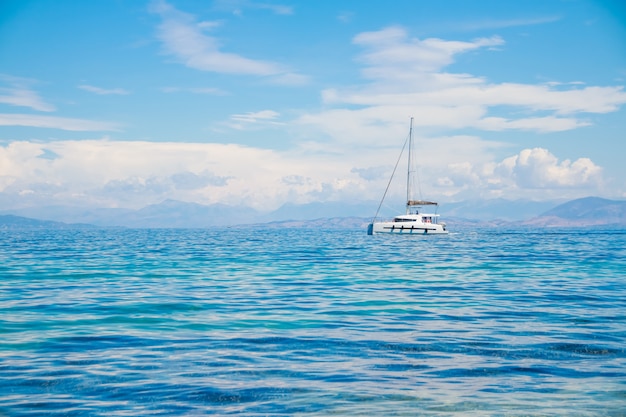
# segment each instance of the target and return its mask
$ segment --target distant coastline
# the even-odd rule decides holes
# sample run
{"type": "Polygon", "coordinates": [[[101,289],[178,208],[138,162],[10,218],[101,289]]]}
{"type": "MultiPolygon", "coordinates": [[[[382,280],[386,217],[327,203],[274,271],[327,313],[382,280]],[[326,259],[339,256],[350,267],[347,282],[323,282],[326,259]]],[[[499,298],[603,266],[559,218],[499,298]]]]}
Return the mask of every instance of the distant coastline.
{"type": "MultiPolygon", "coordinates": [[[[193,228],[262,226],[269,228],[337,228],[354,229],[365,228],[372,218],[365,215],[347,216],[335,215],[341,211],[341,206],[333,203],[326,207],[318,202],[314,210],[310,210],[308,206],[282,208],[271,214],[250,216],[251,209],[243,209],[221,205],[217,206],[206,206],[169,200],[160,204],[147,207],[141,210],[101,209],[90,211],[83,209],[83,215],[72,214],[71,210],[67,210],[77,222],[68,221],[58,213],[63,213],[62,207],[37,215],[23,215],[18,212],[7,214],[0,213],[0,229],[53,229],[109,227],[138,228],[193,228]]],[[[488,218],[466,218],[443,212],[442,216],[450,227],[488,227],[626,227],[626,201],[612,200],[595,197],[587,197],[559,204],[539,214],[520,220],[506,220],[493,215],[488,218]]],[[[506,206],[500,201],[498,203],[506,210],[506,206]]]]}

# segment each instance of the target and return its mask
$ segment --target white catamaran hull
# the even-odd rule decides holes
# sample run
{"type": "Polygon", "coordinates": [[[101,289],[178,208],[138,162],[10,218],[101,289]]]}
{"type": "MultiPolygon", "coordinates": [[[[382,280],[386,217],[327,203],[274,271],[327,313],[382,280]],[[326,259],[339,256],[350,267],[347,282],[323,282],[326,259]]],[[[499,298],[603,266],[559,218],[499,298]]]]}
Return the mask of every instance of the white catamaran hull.
{"type": "Polygon", "coordinates": [[[368,227],[368,235],[381,233],[394,234],[413,234],[417,235],[444,234],[448,234],[448,232],[442,224],[421,224],[417,222],[413,224],[400,222],[387,221],[389,222],[379,222],[371,223],[368,227]]]}

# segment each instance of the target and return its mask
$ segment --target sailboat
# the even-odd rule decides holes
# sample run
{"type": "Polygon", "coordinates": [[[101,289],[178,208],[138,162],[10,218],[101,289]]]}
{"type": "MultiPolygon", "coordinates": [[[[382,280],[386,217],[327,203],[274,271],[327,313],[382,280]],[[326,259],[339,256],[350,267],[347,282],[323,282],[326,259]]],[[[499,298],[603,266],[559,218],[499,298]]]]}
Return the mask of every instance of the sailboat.
{"type": "Polygon", "coordinates": [[[401,151],[399,161],[408,143],[408,154],[406,193],[406,213],[395,216],[392,220],[382,221],[377,221],[378,215],[398,165],[397,162],[377,211],[372,221],[368,226],[367,233],[370,235],[381,233],[398,234],[448,234],[446,223],[438,221],[439,215],[435,213],[438,206],[437,202],[414,199],[413,194],[414,183],[413,178],[412,164],[413,138],[413,118],[411,118],[410,123],[409,135],[401,151]],[[423,211],[424,207],[435,207],[434,213],[423,211]]]}

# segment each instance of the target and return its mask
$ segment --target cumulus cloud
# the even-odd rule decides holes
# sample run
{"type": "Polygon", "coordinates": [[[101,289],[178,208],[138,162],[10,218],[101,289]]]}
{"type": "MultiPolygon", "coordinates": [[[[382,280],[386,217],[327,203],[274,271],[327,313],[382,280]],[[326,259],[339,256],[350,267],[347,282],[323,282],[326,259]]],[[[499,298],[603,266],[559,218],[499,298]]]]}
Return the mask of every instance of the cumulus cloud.
{"type": "Polygon", "coordinates": [[[12,143],[5,147],[0,147],[0,191],[5,195],[19,196],[27,192],[30,199],[40,198],[42,203],[59,202],[116,206],[122,202],[139,207],[169,198],[208,204],[215,203],[245,204],[264,210],[271,210],[286,202],[310,202],[323,191],[328,195],[340,195],[343,189],[359,188],[358,176],[350,174],[350,167],[347,162],[330,161],[329,165],[321,169],[319,160],[294,153],[267,150],[235,145],[187,143],[120,142],[103,140],[61,141],[44,144],[25,141],[12,143]],[[43,159],[41,155],[54,155],[43,159]]]}
{"type": "Polygon", "coordinates": [[[384,166],[373,166],[375,167],[360,168],[354,167],[350,172],[358,174],[362,178],[369,181],[384,178],[388,173],[388,167],[384,166]]]}
{"type": "Polygon", "coordinates": [[[163,22],[159,25],[157,36],[162,43],[165,53],[171,56],[188,67],[198,70],[221,73],[251,75],[267,77],[269,81],[279,84],[300,84],[307,81],[307,77],[292,72],[281,64],[270,61],[245,57],[234,53],[224,52],[217,37],[208,35],[205,31],[216,28],[220,25],[216,22],[198,22],[193,15],[178,10],[163,0],[159,0],[152,3],[150,10],[161,16],[163,22]]]}
{"type": "MultiPolygon", "coordinates": [[[[196,143],[178,143],[124,142],[103,139],[95,140],[53,142],[44,144],[26,141],[14,142],[0,149],[0,197],[17,205],[22,197],[41,205],[57,203],[117,207],[140,207],[167,199],[174,199],[205,204],[220,203],[251,206],[260,210],[272,210],[287,202],[304,203],[315,201],[378,201],[386,187],[399,150],[366,149],[350,158],[343,153],[314,152],[301,150],[278,151],[235,145],[196,143]]],[[[461,142],[457,149],[440,154],[435,145],[453,144],[459,138],[439,138],[422,145],[419,165],[429,167],[422,171],[421,182],[425,196],[429,198],[454,197],[469,191],[475,195],[517,198],[540,189],[547,196],[560,196],[603,185],[602,169],[587,158],[561,161],[544,148],[526,149],[513,156],[497,161],[486,152],[491,145],[485,143],[477,150],[461,142]]],[[[388,197],[402,200],[404,183],[399,175],[401,185],[391,187],[388,197]]]]}
{"type": "Polygon", "coordinates": [[[454,129],[471,128],[488,131],[522,130],[538,132],[555,132],[571,130],[593,124],[588,114],[599,114],[617,111],[626,101],[626,93],[621,86],[588,86],[578,83],[554,83],[534,84],[512,83],[492,83],[479,75],[447,72],[447,68],[461,55],[501,49],[505,47],[504,39],[496,36],[465,41],[457,41],[434,38],[420,39],[410,37],[406,29],[394,26],[377,31],[357,34],[352,41],[363,50],[356,60],[361,64],[362,83],[322,90],[322,99],[327,107],[321,112],[304,116],[299,121],[305,124],[315,126],[325,133],[342,141],[361,141],[373,146],[376,139],[380,144],[380,136],[372,134],[372,127],[390,131],[401,121],[415,116],[414,125],[419,128],[428,128],[432,131],[447,132],[454,129]],[[352,136],[345,135],[346,126],[356,126],[352,136]]]}
{"type": "Polygon", "coordinates": [[[228,181],[231,177],[219,176],[207,170],[197,173],[186,171],[176,173],[170,176],[173,186],[177,189],[190,190],[203,188],[209,186],[221,187],[227,185],[228,181]]]}
{"type": "Polygon", "coordinates": [[[481,164],[475,164],[468,162],[449,164],[447,168],[447,174],[438,179],[437,184],[442,187],[448,187],[456,192],[472,189],[479,193],[493,197],[498,196],[520,196],[536,195],[536,190],[542,190],[545,196],[561,196],[583,192],[592,189],[599,189],[603,184],[602,168],[588,158],[582,157],[573,161],[566,159],[561,161],[547,149],[541,148],[523,149],[518,154],[506,158],[499,162],[487,161],[481,164]]]}
{"type": "Polygon", "coordinates": [[[598,184],[601,178],[601,168],[597,166],[588,158],[580,158],[574,161],[567,160],[561,161],[547,150],[542,148],[524,149],[517,155],[502,162],[502,167],[510,171],[517,185],[524,188],[539,188],[584,187],[598,184]]]}

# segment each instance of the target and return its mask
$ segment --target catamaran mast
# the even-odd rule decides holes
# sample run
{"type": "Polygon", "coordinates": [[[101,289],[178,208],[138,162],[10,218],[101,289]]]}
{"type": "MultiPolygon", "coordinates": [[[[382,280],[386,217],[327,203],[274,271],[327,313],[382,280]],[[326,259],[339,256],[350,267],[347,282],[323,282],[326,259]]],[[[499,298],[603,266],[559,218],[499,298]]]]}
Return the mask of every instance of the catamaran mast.
{"type": "Polygon", "coordinates": [[[410,122],[409,140],[408,147],[408,156],[407,177],[406,202],[407,200],[406,207],[406,214],[410,214],[411,197],[412,197],[410,192],[412,184],[411,183],[411,172],[412,140],[412,133],[413,117],[411,117],[410,122]]]}

